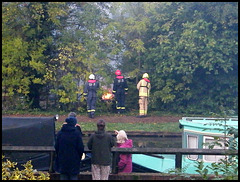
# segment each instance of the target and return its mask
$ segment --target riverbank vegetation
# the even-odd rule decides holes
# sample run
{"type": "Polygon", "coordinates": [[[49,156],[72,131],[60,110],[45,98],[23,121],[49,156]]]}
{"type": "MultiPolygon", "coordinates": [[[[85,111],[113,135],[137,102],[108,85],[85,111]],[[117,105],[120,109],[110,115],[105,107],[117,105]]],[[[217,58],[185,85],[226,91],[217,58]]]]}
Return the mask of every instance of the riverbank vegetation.
{"type": "Polygon", "coordinates": [[[111,105],[107,102],[101,102],[101,96],[113,83],[115,69],[120,69],[128,82],[129,90],[126,100],[126,107],[130,111],[138,109],[138,98],[136,85],[144,72],[148,72],[152,87],[150,97],[149,111],[171,111],[176,113],[199,114],[209,114],[213,112],[219,112],[219,106],[223,106],[226,110],[233,110],[237,115],[238,111],[238,2],[2,2],[2,110],[26,110],[31,109],[69,111],[85,112],[86,108],[86,103],[81,95],[83,91],[83,86],[90,74],[94,73],[102,86],[98,92],[98,108],[103,111],[111,109],[111,105]]]}
{"type": "Polygon", "coordinates": [[[2,180],[50,180],[50,175],[48,172],[38,171],[34,169],[32,164],[31,160],[28,161],[24,164],[23,165],[24,169],[23,170],[19,170],[17,166],[16,168],[17,163],[9,160],[10,159],[5,159],[5,156],[2,155],[2,180]]]}

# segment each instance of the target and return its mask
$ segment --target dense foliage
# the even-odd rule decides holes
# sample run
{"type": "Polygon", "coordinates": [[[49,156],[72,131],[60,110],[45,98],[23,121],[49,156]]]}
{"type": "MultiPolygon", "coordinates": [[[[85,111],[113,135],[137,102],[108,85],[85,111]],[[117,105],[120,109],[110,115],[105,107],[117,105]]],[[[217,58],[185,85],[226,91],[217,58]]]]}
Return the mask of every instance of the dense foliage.
{"type": "MultiPolygon", "coordinates": [[[[182,113],[200,114],[204,113],[219,112],[220,107],[237,112],[238,108],[238,2],[3,2],[2,7],[2,85],[3,109],[20,109],[29,108],[52,109],[84,111],[86,107],[85,101],[80,96],[83,90],[83,86],[90,73],[94,73],[105,88],[101,88],[100,93],[106,88],[110,88],[113,81],[115,69],[121,69],[128,80],[130,90],[126,102],[128,110],[138,109],[136,84],[144,72],[149,73],[152,86],[150,102],[150,110],[172,111],[182,113]]],[[[107,105],[99,103],[99,107],[107,105]]]]}
{"type": "Polygon", "coordinates": [[[4,160],[5,156],[2,155],[2,180],[50,180],[50,174],[47,172],[36,172],[38,171],[34,170],[30,160],[25,164],[23,164],[24,168],[23,170],[20,170],[16,167],[17,163],[15,162],[9,161],[8,159],[4,160]]]}

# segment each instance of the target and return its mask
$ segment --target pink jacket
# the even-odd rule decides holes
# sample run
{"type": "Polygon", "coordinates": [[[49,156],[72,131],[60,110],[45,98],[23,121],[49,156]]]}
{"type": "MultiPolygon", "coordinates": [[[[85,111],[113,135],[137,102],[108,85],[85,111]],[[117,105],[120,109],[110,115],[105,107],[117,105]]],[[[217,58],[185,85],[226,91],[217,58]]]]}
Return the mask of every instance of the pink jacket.
{"type": "MultiPolygon", "coordinates": [[[[119,155],[120,159],[118,163],[118,172],[121,173],[131,173],[132,171],[132,154],[121,154],[119,155]]],[[[119,143],[118,142],[117,147],[122,148],[132,148],[133,146],[132,140],[130,139],[129,139],[124,142],[126,143],[119,143]]]]}

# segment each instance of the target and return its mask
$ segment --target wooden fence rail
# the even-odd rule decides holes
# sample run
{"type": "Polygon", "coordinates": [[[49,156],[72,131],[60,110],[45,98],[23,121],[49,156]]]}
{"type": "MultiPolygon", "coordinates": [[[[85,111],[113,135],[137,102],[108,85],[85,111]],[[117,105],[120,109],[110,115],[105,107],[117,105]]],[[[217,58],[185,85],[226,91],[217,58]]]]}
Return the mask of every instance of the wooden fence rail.
{"type": "MultiPolygon", "coordinates": [[[[113,155],[112,166],[112,171],[113,175],[118,173],[117,165],[117,161],[120,153],[143,154],[149,155],[154,154],[171,154],[176,155],[175,162],[175,168],[181,168],[182,166],[182,155],[234,155],[238,155],[238,150],[222,149],[200,149],[178,148],[119,148],[113,147],[111,151],[112,151],[113,155]]],[[[55,150],[53,146],[2,146],[2,152],[6,151],[11,152],[9,151],[20,152],[50,152],[51,156],[50,167],[49,172],[52,172],[53,162],[54,158],[55,150]]],[[[86,146],[84,152],[88,153],[92,152],[86,146]]]]}

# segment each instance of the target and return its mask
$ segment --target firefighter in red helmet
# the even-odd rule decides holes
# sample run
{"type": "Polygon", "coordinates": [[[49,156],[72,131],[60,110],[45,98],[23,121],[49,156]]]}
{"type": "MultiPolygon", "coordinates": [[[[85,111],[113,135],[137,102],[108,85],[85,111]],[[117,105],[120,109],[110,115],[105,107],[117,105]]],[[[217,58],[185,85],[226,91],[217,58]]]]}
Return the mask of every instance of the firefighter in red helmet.
{"type": "Polygon", "coordinates": [[[116,70],[115,75],[116,73],[116,78],[114,79],[113,90],[114,91],[112,91],[115,96],[116,100],[116,108],[118,113],[123,113],[125,110],[125,94],[127,94],[128,88],[127,82],[125,78],[121,75],[121,71],[120,70],[116,70]]]}

